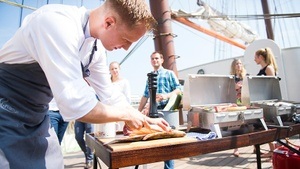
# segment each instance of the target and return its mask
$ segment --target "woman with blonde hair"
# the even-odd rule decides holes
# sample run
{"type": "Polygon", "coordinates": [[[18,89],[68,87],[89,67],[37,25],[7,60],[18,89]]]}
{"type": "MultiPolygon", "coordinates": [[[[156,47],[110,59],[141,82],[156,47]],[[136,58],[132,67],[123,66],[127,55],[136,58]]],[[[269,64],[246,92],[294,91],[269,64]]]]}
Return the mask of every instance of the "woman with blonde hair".
{"type": "Polygon", "coordinates": [[[111,75],[111,80],[114,85],[124,94],[126,98],[128,103],[132,102],[131,101],[131,91],[129,81],[126,79],[121,77],[120,72],[120,64],[118,62],[114,61],[112,62],[111,62],[109,66],[109,70],[111,75]]]}
{"type": "Polygon", "coordinates": [[[234,75],[235,81],[236,86],[235,87],[237,94],[237,103],[240,104],[241,102],[241,93],[242,81],[243,79],[246,75],[246,70],[243,65],[241,59],[234,59],[231,64],[231,69],[230,74],[233,75],[234,75]]]}
{"type": "MultiPolygon", "coordinates": [[[[243,79],[246,75],[246,70],[243,65],[241,59],[234,59],[231,64],[231,68],[230,73],[232,75],[234,75],[235,83],[235,87],[236,91],[237,101],[236,99],[237,104],[241,104],[241,95],[242,81],[243,79]]],[[[235,157],[239,157],[239,152],[237,148],[235,149],[234,150],[233,154],[235,157]]]]}
{"type": "MultiPolygon", "coordinates": [[[[118,62],[114,61],[109,64],[109,71],[111,75],[111,81],[114,86],[117,90],[119,90],[125,95],[126,99],[129,104],[131,103],[131,90],[130,85],[128,80],[122,77],[121,78],[120,68],[121,70],[120,63],[118,62]]],[[[120,126],[120,128],[123,128],[123,133],[125,133],[125,135],[129,135],[128,126],[126,126],[124,122],[118,122],[120,126]]]]}
{"type": "Polygon", "coordinates": [[[261,65],[261,68],[258,74],[256,75],[260,76],[262,75],[269,76],[275,76],[277,75],[278,67],[273,53],[271,49],[269,48],[261,48],[255,52],[255,57],[254,61],[258,64],[261,65]]]}
{"type": "MultiPolygon", "coordinates": [[[[269,48],[261,48],[255,52],[255,56],[254,60],[256,63],[261,65],[261,68],[257,76],[275,76],[277,75],[278,67],[273,53],[271,49],[269,48]]],[[[269,145],[270,151],[267,153],[262,155],[261,157],[266,157],[266,158],[270,157],[271,159],[273,151],[275,148],[275,147],[274,143],[268,143],[269,145]]]]}

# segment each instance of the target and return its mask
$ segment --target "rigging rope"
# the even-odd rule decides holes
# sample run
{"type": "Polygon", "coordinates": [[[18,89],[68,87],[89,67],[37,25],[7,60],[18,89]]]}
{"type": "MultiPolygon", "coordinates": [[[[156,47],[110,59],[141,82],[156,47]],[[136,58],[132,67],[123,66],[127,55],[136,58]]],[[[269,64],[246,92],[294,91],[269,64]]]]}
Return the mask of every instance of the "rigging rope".
{"type": "Polygon", "coordinates": [[[32,10],[36,10],[37,8],[32,7],[20,4],[16,3],[17,2],[13,2],[6,0],[0,0],[0,2],[6,3],[10,5],[17,6],[17,7],[26,8],[32,10]]]}

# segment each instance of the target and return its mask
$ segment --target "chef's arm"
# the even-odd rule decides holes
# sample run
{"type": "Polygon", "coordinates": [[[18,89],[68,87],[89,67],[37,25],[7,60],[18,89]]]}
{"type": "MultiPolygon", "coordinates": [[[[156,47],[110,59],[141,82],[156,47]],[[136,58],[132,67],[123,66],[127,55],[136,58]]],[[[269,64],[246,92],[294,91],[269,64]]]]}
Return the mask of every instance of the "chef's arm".
{"type": "Polygon", "coordinates": [[[164,119],[160,118],[155,118],[155,119],[147,117],[135,109],[131,106],[126,105],[122,106],[112,106],[106,105],[100,102],[98,102],[96,106],[87,114],[79,119],[78,120],[83,122],[94,123],[102,123],[120,121],[125,121],[126,125],[127,125],[132,129],[140,129],[144,126],[149,126],[149,124],[156,124],[162,128],[163,130],[167,131],[169,130],[168,125],[168,124],[164,119]]]}
{"type": "Polygon", "coordinates": [[[133,111],[137,111],[135,109],[130,106],[125,105],[115,106],[111,106],[104,104],[100,102],[97,102],[96,106],[87,114],[78,120],[91,123],[102,123],[118,121],[124,121],[129,119],[129,117],[128,117],[133,111]]]}

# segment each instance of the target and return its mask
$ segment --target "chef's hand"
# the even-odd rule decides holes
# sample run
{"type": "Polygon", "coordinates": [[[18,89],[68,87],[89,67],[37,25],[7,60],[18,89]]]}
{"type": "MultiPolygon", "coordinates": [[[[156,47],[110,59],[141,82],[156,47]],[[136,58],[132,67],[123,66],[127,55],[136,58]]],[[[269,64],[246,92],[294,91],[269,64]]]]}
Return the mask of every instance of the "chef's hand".
{"type": "Polygon", "coordinates": [[[134,130],[138,130],[142,128],[145,124],[146,123],[147,123],[146,119],[147,115],[146,117],[145,115],[141,113],[137,110],[133,108],[131,108],[126,114],[127,116],[125,121],[125,125],[129,128],[127,129],[134,130]]]}
{"type": "Polygon", "coordinates": [[[171,128],[170,127],[167,121],[166,121],[162,118],[153,118],[147,117],[147,122],[148,122],[144,127],[151,129],[153,129],[150,127],[154,125],[149,126],[151,125],[148,124],[153,124],[159,126],[162,130],[163,131],[170,131],[171,128]]]}
{"type": "Polygon", "coordinates": [[[140,112],[134,109],[132,109],[133,111],[129,113],[129,117],[128,120],[125,121],[126,129],[127,127],[126,131],[129,130],[139,130],[143,127],[149,128],[150,130],[150,124],[154,124],[158,126],[164,131],[169,131],[169,125],[167,121],[166,121],[162,118],[152,118],[148,117],[140,112]]]}

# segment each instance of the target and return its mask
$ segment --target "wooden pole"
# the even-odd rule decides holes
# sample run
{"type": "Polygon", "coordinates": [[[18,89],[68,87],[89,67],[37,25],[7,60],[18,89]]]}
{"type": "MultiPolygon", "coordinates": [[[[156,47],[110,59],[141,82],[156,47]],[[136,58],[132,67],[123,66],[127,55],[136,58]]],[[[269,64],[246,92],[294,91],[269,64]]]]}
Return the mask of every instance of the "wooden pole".
{"type": "Polygon", "coordinates": [[[274,40],[274,37],[273,30],[271,22],[270,17],[265,17],[270,14],[268,5],[268,1],[266,0],[261,0],[263,11],[264,15],[264,19],[266,27],[266,31],[268,39],[270,39],[274,40]]]}
{"type": "Polygon", "coordinates": [[[158,23],[157,28],[154,32],[154,41],[155,49],[156,51],[160,51],[163,55],[164,56],[164,60],[163,67],[170,70],[173,70],[178,78],[178,74],[177,70],[175,52],[174,47],[174,43],[173,39],[174,35],[172,32],[171,21],[171,11],[169,7],[168,0],[150,0],[150,8],[152,13],[154,17],[157,21],[158,23]]]}
{"type": "Polygon", "coordinates": [[[246,48],[246,46],[235,41],[214,31],[212,30],[207,29],[198,25],[187,19],[183,17],[172,17],[172,19],[177,21],[185,25],[195,29],[204,33],[211,36],[228,43],[243,49],[245,50],[246,48]]]}

